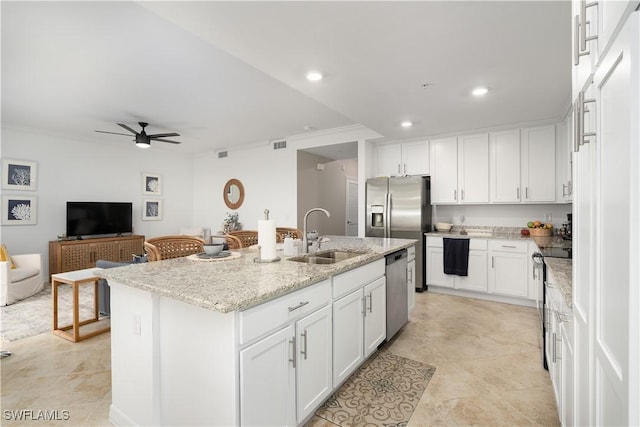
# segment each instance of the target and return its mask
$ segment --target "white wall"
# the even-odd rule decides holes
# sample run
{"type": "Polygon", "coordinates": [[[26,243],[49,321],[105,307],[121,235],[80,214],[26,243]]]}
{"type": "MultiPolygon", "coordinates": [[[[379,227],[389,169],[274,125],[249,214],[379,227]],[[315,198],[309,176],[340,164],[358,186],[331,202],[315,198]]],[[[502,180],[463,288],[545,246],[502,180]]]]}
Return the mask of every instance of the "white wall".
{"type": "Polygon", "coordinates": [[[460,214],[465,216],[464,226],[470,226],[472,225],[485,226],[526,227],[527,222],[532,221],[539,220],[544,222],[545,214],[551,214],[551,220],[555,228],[560,228],[562,224],[567,222],[567,213],[571,213],[571,204],[523,205],[442,205],[433,207],[434,216],[433,223],[440,222],[449,222],[459,226],[460,222],[460,214]]]}
{"type": "Polygon", "coordinates": [[[3,195],[25,195],[37,197],[37,225],[2,225],[0,237],[12,254],[41,252],[46,269],[48,265],[48,242],[65,233],[66,201],[120,201],[133,203],[133,219],[134,233],[150,237],[177,233],[181,227],[192,224],[193,212],[193,160],[189,157],[153,147],[147,150],[138,149],[134,144],[123,139],[122,146],[89,143],[22,129],[2,128],[1,158],[33,161],[37,162],[37,191],[21,191],[2,190],[3,195]],[[142,172],[159,173],[162,177],[162,193],[159,197],[163,202],[162,221],[141,221],[142,189],[142,172]]]}
{"type": "MultiPolygon", "coordinates": [[[[221,230],[223,221],[228,212],[232,212],[224,203],[222,196],[224,185],[231,178],[240,179],[245,189],[245,197],[243,205],[236,211],[244,229],[257,229],[257,221],[263,218],[264,209],[270,209],[270,218],[274,220],[277,226],[288,227],[297,227],[297,150],[314,147],[356,141],[362,144],[367,139],[381,136],[361,126],[353,126],[343,128],[294,136],[287,138],[287,148],[278,150],[274,150],[271,142],[267,141],[250,146],[228,150],[228,157],[218,160],[216,152],[200,156],[194,160],[194,192],[197,196],[194,201],[194,225],[211,227],[212,232],[221,230]]],[[[360,167],[366,167],[359,164],[359,181],[364,182],[364,171],[360,177],[360,167]]],[[[364,203],[364,191],[361,202],[364,203]]]]}

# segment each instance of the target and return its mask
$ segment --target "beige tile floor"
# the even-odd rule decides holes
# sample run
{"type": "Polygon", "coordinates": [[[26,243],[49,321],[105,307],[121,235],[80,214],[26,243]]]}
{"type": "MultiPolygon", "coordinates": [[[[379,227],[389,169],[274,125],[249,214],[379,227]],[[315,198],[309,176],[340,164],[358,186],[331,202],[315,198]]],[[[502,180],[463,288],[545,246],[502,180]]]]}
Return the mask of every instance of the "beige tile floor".
{"type": "MultiPolygon", "coordinates": [[[[417,304],[409,322],[391,344],[389,350],[396,354],[432,365],[437,369],[410,421],[410,426],[517,426],[559,426],[548,372],[541,367],[538,337],[537,314],[535,309],[464,298],[428,293],[416,294],[417,304]]],[[[108,413],[111,397],[110,368],[110,337],[108,333],[74,344],[48,333],[9,343],[2,342],[2,349],[13,351],[13,356],[1,360],[1,426],[35,425],[94,426],[109,426],[108,413]],[[57,416],[58,421],[29,420],[19,421],[11,418],[16,410],[31,410],[34,419],[44,411],[57,416]]],[[[314,426],[326,425],[318,420],[314,426]]]]}

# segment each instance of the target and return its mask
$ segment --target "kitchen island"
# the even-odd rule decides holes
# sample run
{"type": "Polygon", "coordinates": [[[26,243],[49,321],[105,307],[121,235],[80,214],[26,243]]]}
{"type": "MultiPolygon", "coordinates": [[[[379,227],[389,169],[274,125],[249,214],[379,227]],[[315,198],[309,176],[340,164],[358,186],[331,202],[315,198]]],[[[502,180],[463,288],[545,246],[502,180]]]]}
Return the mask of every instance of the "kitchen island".
{"type": "Polygon", "coordinates": [[[283,259],[272,263],[256,263],[257,249],[238,249],[239,257],[223,261],[204,261],[182,258],[97,271],[108,280],[111,290],[112,388],[111,421],[117,425],[220,425],[271,424],[287,425],[303,423],[326,398],[370,353],[366,342],[359,343],[360,357],[335,376],[334,362],[340,363],[340,346],[333,347],[333,329],[342,332],[352,327],[353,321],[337,327],[333,322],[346,317],[332,313],[350,306],[348,297],[354,301],[361,326],[355,337],[345,337],[354,342],[365,340],[370,334],[368,322],[384,320],[383,292],[384,288],[384,256],[415,245],[416,241],[407,239],[353,238],[331,236],[322,248],[362,252],[357,256],[332,264],[310,264],[283,259]],[[261,399],[255,399],[257,391],[261,391],[261,399]]]}

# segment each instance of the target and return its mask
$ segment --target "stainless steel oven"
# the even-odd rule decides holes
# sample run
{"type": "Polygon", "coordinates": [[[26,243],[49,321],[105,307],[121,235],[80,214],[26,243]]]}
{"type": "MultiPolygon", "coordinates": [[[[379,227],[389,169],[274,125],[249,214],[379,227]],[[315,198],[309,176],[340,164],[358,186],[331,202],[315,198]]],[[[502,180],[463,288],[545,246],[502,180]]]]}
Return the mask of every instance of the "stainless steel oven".
{"type": "Polygon", "coordinates": [[[541,336],[541,355],[544,368],[548,370],[548,366],[545,349],[546,347],[546,330],[548,323],[546,317],[546,284],[547,278],[546,265],[544,261],[545,258],[557,258],[572,259],[572,250],[570,245],[565,245],[561,247],[548,247],[540,249],[540,252],[536,252],[532,254],[533,275],[538,291],[536,300],[536,304],[538,312],[541,336]]]}

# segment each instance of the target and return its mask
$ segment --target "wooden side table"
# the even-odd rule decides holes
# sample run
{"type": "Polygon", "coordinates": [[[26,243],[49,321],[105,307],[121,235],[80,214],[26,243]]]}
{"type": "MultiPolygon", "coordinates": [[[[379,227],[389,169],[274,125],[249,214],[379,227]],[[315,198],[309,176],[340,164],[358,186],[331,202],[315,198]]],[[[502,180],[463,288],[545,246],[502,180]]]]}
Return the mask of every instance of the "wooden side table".
{"type": "Polygon", "coordinates": [[[104,328],[94,330],[81,335],[80,330],[81,326],[100,321],[99,320],[98,281],[101,278],[95,275],[96,268],[87,269],[55,274],[51,275],[52,281],[53,319],[53,333],[72,342],[76,342],[110,331],[110,325],[104,328]],[[73,298],[73,317],[72,324],[68,325],[60,326],[58,319],[58,286],[62,284],[68,284],[72,286],[73,298]],[[86,320],[80,321],[79,310],[79,288],[81,284],[94,283],[94,310],[93,317],[86,320]]]}

